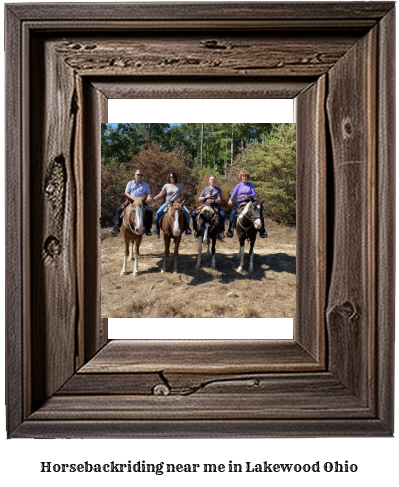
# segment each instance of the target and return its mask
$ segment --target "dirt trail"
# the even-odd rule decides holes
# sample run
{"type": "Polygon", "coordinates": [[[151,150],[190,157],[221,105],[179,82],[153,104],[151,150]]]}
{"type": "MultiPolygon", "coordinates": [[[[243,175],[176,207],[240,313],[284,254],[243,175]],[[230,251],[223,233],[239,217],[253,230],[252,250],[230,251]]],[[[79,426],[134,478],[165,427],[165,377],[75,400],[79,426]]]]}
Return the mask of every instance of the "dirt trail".
{"type": "Polygon", "coordinates": [[[249,258],[247,247],[243,273],[236,272],[239,262],[237,236],[217,242],[216,255],[216,270],[210,269],[211,257],[207,257],[204,249],[200,269],[196,269],[197,255],[197,239],[192,236],[183,236],[179,251],[179,273],[173,274],[173,253],[170,258],[168,272],[161,273],[164,246],[162,238],[144,236],[140,248],[139,275],[133,278],[133,261],[128,261],[128,275],[120,276],[123,259],[123,243],[120,235],[111,238],[108,229],[102,229],[101,260],[101,317],[176,317],[180,318],[195,317],[219,318],[238,317],[265,317],[274,318],[295,317],[296,271],[296,230],[265,221],[269,239],[257,239],[254,251],[254,273],[248,273],[249,258]]]}

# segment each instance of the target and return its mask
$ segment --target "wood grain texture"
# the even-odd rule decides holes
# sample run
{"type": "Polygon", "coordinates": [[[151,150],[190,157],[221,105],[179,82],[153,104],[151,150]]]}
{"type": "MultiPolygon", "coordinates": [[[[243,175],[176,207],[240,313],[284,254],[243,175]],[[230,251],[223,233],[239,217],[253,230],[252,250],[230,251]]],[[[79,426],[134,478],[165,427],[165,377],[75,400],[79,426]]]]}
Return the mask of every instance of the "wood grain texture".
{"type": "Polygon", "coordinates": [[[125,98],[129,99],[156,98],[176,99],[183,98],[193,99],[198,98],[220,98],[222,89],[224,97],[231,99],[254,98],[269,98],[273,99],[286,98],[295,98],[313,82],[311,78],[299,79],[293,78],[289,80],[285,78],[270,79],[268,78],[234,79],[227,77],[213,79],[170,77],[162,79],[151,77],[130,76],[114,78],[92,77],[92,84],[96,90],[103,94],[106,99],[125,98]]]}
{"type": "Polygon", "coordinates": [[[235,32],[233,37],[226,34],[221,36],[174,34],[150,36],[146,34],[119,36],[116,41],[106,36],[78,37],[62,42],[57,42],[55,48],[66,64],[83,75],[98,76],[112,75],[137,76],[153,75],[155,69],[158,76],[191,76],[195,75],[248,77],[257,76],[284,77],[297,76],[320,76],[333,66],[337,61],[356,41],[358,34],[348,33],[338,36],[327,33],[316,35],[286,33],[283,43],[280,36],[269,33],[255,33],[235,32]]]}
{"type": "Polygon", "coordinates": [[[25,421],[15,433],[14,438],[162,438],[222,438],[307,437],[378,437],[391,435],[391,430],[381,428],[381,422],[377,419],[359,419],[355,420],[342,418],[332,419],[324,418],[319,420],[302,418],[285,419],[281,420],[273,419],[256,420],[252,419],[231,421],[221,420],[197,421],[193,416],[186,420],[152,420],[122,420],[114,418],[110,420],[49,420],[25,421]]]}
{"type": "Polygon", "coordinates": [[[7,201],[13,201],[20,223],[7,228],[7,331],[7,416],[9,437],[170,437],[305,436],[391,436],[393,431],[393,367],[394,281],[392,259],[394,248],[394,94],[394,4],[384,2],[316,4],[273,3],[191,4],[183,11],[175,4],[130,5],[7,5],[6,55],[10,73],[7,79],[7,114],[17,127],[7,131],[7,201]],[[260,98],[269,95],[274,97],[295,96],[298,121],[299,236],[298,313],[293,341],[211,342],[107,341],[106,321],[99,318],[99,241],[87,235],[98,235],[100,188],[99,123],[106,121],[106,102],[111,95],[142,97],[194,97],[260,98]],[[21,199],[21,185],[31,197],[21,199]],[[31,228],[30,238],[23,237],[25,228],[31,228]]]}
{"type": "Polygon", "coordinates": [[[369,34],[360,40],[328,73],[329,87],[327,110],[332,152],[334,198],[333,229],[333,251],[327,315],[328,338],[330,345],[330,368],[351,391],[368,403],[372,395],[375,377],[368,361],[374,352],[375,316],[374,288],[375,276],[375,151],[376,136],[375,117],[375,95],[376,91],[375,70],[375,52],[376,32],[372,29],[369,34]]]}
{"type": "Polygon", "coordinates": [[[316,370],[321,367],[314,358],[297,343],[291,340],[276,341],[272,340],[112,340],[89,362],[79,370],[84,373],[102,373],[117,372],[122,373],[153,372],[182,372],[207,374],[240,372],[257,372],[277,370],[316,370]]]}
{"type": "Polygon", "coordinates": [[[77,105],[74,76],[69,67],[65,65],[53,51],[49,50],[45,63],[41,63],[43,48],[42,42],[39,38],[32,46],[34,55],[38,61],[31,69],[32,88],[31,95],[32,122],[31,129],[31,160],[36,162],[35,171],[31,172],[30,206],[31,210],[32,240],[31,248],[34,285],[32,287],[32,314],[34,318],[32,325],[32,377],[33,391],[32,404],[38,404],[55,392],[74,371],[75,333],[77,315],[76,288],[75,281],[76,277],[75,228],[76,198],[73,171],[74,160],[73,153],[77,105]],[[57,79],[58,83],[43,86],[42,79],[57,79]],[[50,106],[57,107],[57,110],[44,110],[50,106]]]}
{"type": "Polygon", "coordinates": [[[358,2],[354,5],[349,2],[331,2],[320,4],[308,3],[304,2],[300,5],[284,2],[262,3],[256,2],[234,3],[225,2],[221,4],[208,2],[206,3],[187,3],[183,10],[179,4],[167,3],[142,4],[136,3],[125,4],[121,3],[108,4],[82,4],[78,5],[70,4],[38,4],[33,8],[26,4],[8,6],[9,10],[21,20],[70,20],[74,21],[87,19],[94,22],[104,20],[125,20],[130,19],[151,20],[155,19],[184,22],[194,19],[203,21],[222,20],[256,21],[260,19],[269,19],[282,22],[289,20],[295,21],[306,26],[308,22],[326,20],[330,22],[336,20],[340,22],[351,21],[361,24],[371,19],[374,23],[381,19],[387,12],[393,8],[393,2],[379,2],[375,4],[368,2],[358,2]]]}
{"type": "Polygon", "coordinates": [[[322,76],[295,99],[295,103],[297,130],[297,188],[303,188],[297,195],[297,303],[301,303],[298,309],[295,322],[294,337],[320,363],[325,364],[326,354],[325,349],[326,341],[324,319],[326,305],[327,253],[327,200],[326,196],[327,184],[327,162],[325,124],[326,77],[322,76]],[[317,327],[306,326],[305,323],[319,323],[317,327]],[[312,295],[312,299],[307,298],[312,295]]]}
{"type": "Polygon", "coordinates": [[[28,366],[20,360],[23,354],[24,327],[26,323],[27,289],[24,284],[26,280],[25,272],[29,272],[29,266],[26,259],[29,249],[28,241],[22,238],[24,225],[28,224],[28,215],[25,211],[26,207],[21,198],[21,190],[27,186],[21,187],[21,182],[26,184],[26,180],[23,176],[23,147],[20,143],[22,136],[22,121],[21,117],[23,100],[20,94],[22,90],[21,81],[22,64],[12,62],[12,58],[18,57],[22,47],[22,38],[17,17],[12,12],[5,10],[6,24],[5,48],[8,54],[5,65],[5,70],[9,75],[6,80],[6,90],[8,95],[5,101],[5,116],[10,126],[15,128],[8,136],[6,140],[5,153],[6,161],[5,178],[7,182],[5,198],[12,212],[6,211],[5,272],[7,283],[5,287],[6,295],[6,368],[7,372],[6,395],[8,405],[7,410],[7,423],[11,431],[19,425],[24,416],[24,402],[25,398],[24,367],[28,366]],[[15,220],[23,225],[15,225],[15,220]]]}
{"type": "Polygon", "coordinates": [[[379,24],[379,42],[381,47],[378,62],[378,77],[377,81],[379,88],[377,103],[378,117],[377,148],[376,154],[377,160],[376,176],[377,182],[377,210],[376,233],[377,237],[376,248],[377,253],[376,262],[376,282],[378,283],[376,301],[376,316],[378,327],[376,331],[377,346],[376,353],[377,357],[385,356],[386,360],[381,363],[377,371],[378,400],[377,405],[379,417],[393,430],[394,422],[394,375],[392,365],[394,361],[395,331],[394,327],[395,319],[395,259],[395,197],[395,167],[396,161],[395,146],[390,142],[396,138],[395,103],[395,39],[395,11],[391,10],[379,24]]]}

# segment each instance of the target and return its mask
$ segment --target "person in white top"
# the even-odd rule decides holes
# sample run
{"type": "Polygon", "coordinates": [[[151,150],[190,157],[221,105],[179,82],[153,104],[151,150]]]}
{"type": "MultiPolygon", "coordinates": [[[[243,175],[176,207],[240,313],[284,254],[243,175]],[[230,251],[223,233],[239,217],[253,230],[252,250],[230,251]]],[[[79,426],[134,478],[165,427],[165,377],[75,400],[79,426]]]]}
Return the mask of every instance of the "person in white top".
{"type": "MultiPolygon", "coordinates": [[[[178,183],[177,176],[174,172],[169,172],[167,182],[162,188],[161,192],[153,198],[154,201],[162,197],[166,197],[166,201],[161,206],[156,213],[156,228],[153,233],[159,235],[160,231],[160,220],[163,213],[169,202],[169,201],[181,203],[184,199],[184,193],[182,184],[178,183]]],[[[187,227],[185,231],[186,235],[191,235],[190,222],[190,214],[186,207],[183,206],[186,216],[187,227]]]]}

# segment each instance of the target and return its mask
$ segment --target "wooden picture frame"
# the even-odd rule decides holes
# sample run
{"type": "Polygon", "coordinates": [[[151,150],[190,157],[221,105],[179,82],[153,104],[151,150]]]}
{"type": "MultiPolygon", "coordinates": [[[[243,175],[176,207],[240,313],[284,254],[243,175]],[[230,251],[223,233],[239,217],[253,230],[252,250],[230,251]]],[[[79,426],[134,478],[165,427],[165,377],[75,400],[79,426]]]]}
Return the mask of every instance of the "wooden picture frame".
{"type": "Polygon", "coordinates": [[[7,215],[6,229],[7,411],[8,435],[12,438],[100,437],[389,436],[393,434],[394,307],[394,173],[395,158],[394,67],[395,8],[393,2],[279,3],[246,3],[176,4],[12,4],[6,5],[6,155],[7,215]],[[107,99],[112,98],[295,98],[297,123],[298,205],[298,276],[297,311],[293,341],[221,341],[108,341],[106,320],[100,318],[99,295],[100,123],[106,121],[107,99]]]}

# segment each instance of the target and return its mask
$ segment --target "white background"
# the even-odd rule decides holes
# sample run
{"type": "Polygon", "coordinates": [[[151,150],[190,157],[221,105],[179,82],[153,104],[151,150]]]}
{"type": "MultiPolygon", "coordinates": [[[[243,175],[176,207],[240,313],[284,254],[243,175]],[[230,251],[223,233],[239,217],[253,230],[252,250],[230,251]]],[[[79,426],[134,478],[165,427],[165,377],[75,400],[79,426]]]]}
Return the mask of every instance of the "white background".
{"type": "MultiPolygon", "coordinates": [[[[2,436],[1,445],[1,476],[7,483],[52,486],[56,481],[58,486],[85,485],[89,482],[96,482],[97,486],[108,486],[117,482],[119,486],[144,485],[148,486],[163,485],[187,486],[189,481],[191,487],[203,486],[205,481],[209,485],[218,485],[223,482],[238,486],[250,482],[252,486],[291,486],[294,481],[296,486],[319,487],[321,483],[326,487],[362,485],[398,485],[399,476],[397,465],[399,451],[397,438],[371,438],[359,439],[351,438],[289,439],[245,439],[227,440],[223,439],[187,440],[6,440],[5,425],[5,410],[0,416],[2,436]],[[40,474],[40,461],[58,463],[76,463],[87,461],[95,463],[138,461],[180,463],[227,463],[231,460],[236,463],[250,461],[256,463],[266,461],[273,463],[306,463],[336,461],[358,464],[358,472],[354,474],[331,473],[273,474],[256,473],[246,474],[173,474],[158,476],[151,474],[40,474]]],[[[1,51],[1,86],[4,91],[4,53],[1,51]]],[[[4,310],[4,266],[1,266],[2,278],[1,305],[4,310]]],[[[0,389],[3,397],[4,391],[3,359],[0,389]]],[[[1,350],[4,350],[4,332],[1,336],[1,350]]],[[[4,233],[0,241],[4,256],[4,233]]],[[[0,189],[4,191],[4,178],[2,174],[0,189]]],[[[398,418],[398,409],[396,405],[396,418],[398,418]]],[[[4,160],[4,150],[1,155],[4,160]]]]}

